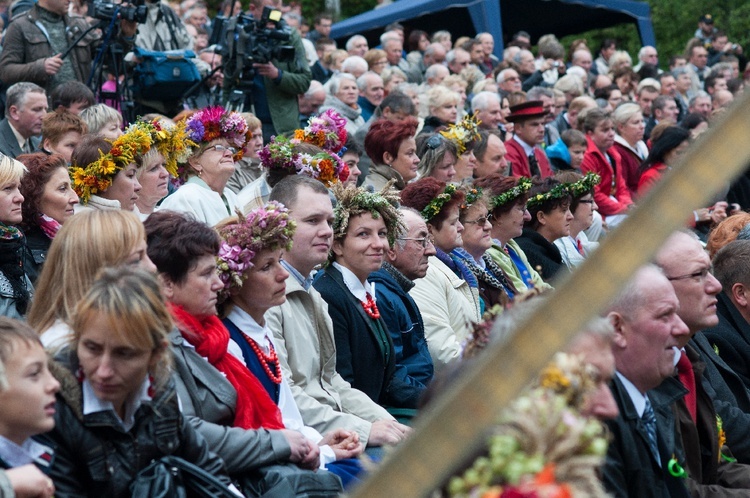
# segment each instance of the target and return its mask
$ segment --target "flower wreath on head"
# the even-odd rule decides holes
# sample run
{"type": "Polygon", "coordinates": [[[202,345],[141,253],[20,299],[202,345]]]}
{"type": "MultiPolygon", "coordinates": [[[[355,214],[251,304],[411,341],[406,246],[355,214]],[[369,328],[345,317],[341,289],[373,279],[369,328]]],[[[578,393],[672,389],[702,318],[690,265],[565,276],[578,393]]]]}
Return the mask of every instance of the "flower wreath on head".
{"type": "Polygon", "coordinates": [[[229,144],[238,150],[232,158],[236,161],[242,160],[247,142],[252,138],[252,134],[248,128],[246,122],[239,112],[225,110],[222,106],[215,106],[202,109],[190,116],[186,122],[186,131],[188,138],[200,146],[218,139],[225,139],[229,144]]]}
{"type": "Polygon", "coordinates": [[[219,294],[222,301],[228,298],[232,289],[239,289],[242,285],[245,278],[245,271],[253,266],[252,261],[256,254],[262,250],[291,249],[293,236],[296,228],[296,222],[289,217],[289,210],[276,201],[270,201],[264,206],[253,210],[245,216],[237,210],[237,218],[232,222],[217,229],[221,239],[219,252],[217,258],[217,271],[224,287],[219,294]]]}
{"type": "Polygon", "coordinates": [[[575,182],[566,184],[570,195],[576,198],[581,197],[590,193],[596,185],[600,184],[601,178],[598,174],[590,171],[581,179],[575,182]]]}
{"type": "Polygon", "coordinates": [[[127,132],[111,142],[113,146],[108,153],[99,152],[99,159],[85,166],[77,165],[72,165],[69,169],[72,182],[72,187],[78,196],[82,204],[87,204],[91,196],[105,191],[111,186],[114,176],[121,170],[131,163],[135,162],[136,156],[145,154],[150,148],[152,144],[152,138],[149,132],[140,128],[129,128],[127,132]]]}
{"type": "Polygon", "coordinates": [[[165,167],[172,177],[178,177],[178,164],[186,162],[191,153],[193,148],[199,146],[188,137],[185,122],[180,122],[174,125],[166,125],[157,118],[149,122],[139,120],[133,123],[126,129],[126,133],[132,130],[141,130],[150,135],[152,141],[152,145],[163,157],[165,161],[165,167]]]}
{"type": "Polygon", "coordinates": [[[555,186],[546,192],[534,195],[527,200],[527,209],[553,199],[562,199],[571,195],[568,188],[570,184],[560,184],[555,186]]]}
{"type": "Polygon", "coordinates": [[[329,109],[318,115],[309,118],[306,128],[294,130],[294,139],[303,142],[309,143],[317,146],[332,153],[340,153],[344,147],[347,139],[346,124],[346,119],[333,109],[329,109]]]}
{"type": "Polygon", "coordinates": [[[472,115],[467,115],[457,124],[450,124],[448,130],[439,131],[441,135],[455,144],[460,156],[465,153],[469,144],[476,140],[480,140],[479,127],[481,121],[477,119],[477,112],[472,115]]]}
{"type": "Polygon", "coordinates": [[[474,204],[480,199],[482,198],[483,192],[482,188],[478,187],[464,187],[465,196],[465,200],[460,207],[463,210],[470,208],[474,204]]]}
{"type": "Polygon", "coordinates": [[[543,372],[537,384],[502,410],[496,426],[487,442],[487,451],[476,459],[468,469],[450,479],[447,488],[449,497],[487,496],[492,497],[539,497],[544,496],[567,497],[574,496],[597,497],[607,495],[597,472],[604,460],[608,445],[607,431],[603,423],[592,417],[584,417],[580,411],[587,396],[594,392],[597,386],[598,370],[584,362],[580,356],[558,352],[543,372]]]}
{"type": "Polygon", "coordinates": [[[334,211],[334,218],[333,225],[334,239],[340,239],[345,237],[351,217],[366,213],[370,213],[375,220],[382,216],[387,232],[388,243],[392,246],[405,229],[401,216],[397,208],[400,199],[397,191],[391,187],[395,180],[390,180],[380,192],[373,192],[362,187],[345,187],[340,183],[333,185],[332,191],[337,201],[334,211]]]}
{"type": "Polygon", "coordinates": [[[428,222],[440,213],[444,205],[452,199],[453,195],[459,188],[454,184],[448,184],[443,191],[430,201],[424,209],[422,209],[421,214],[424,220],[428,222]]]}
{"type": "Polygon", "coordinates": [[[334,184],[345,181],[349,176],[349,168],[337,154],[324,150],[315,154],[301,153],[294,151],[294,145],[300,142],[295,139],[291,140],[282,136],[275,136],[259,153],[262,165],[267,171],[278,170],[290,174],[300,174],[310,177],[319,181],[329,188],[334,184]]]}
{"type": "Polygon", "coordinates": [[[493,209],[513,201],[527,192],[531,188],[532,184],[531,179],[524,177],[520,177],[518,181],[517,185],[498,195],[492,197],[490,201],[491,207],[493,209]]]}

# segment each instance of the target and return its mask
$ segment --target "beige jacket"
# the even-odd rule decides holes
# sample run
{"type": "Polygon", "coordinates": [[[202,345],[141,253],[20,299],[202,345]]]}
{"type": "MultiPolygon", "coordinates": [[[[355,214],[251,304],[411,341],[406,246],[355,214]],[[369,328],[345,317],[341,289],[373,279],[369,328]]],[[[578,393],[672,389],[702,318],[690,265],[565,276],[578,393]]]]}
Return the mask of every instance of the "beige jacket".
{"type": "Polygon", "coordinates": [[[431,256],[427,273],[425,277],[414,281],[415,285],[409,293],[416,303],[423,317],[425,335],[436,370],[459,357],[465,341],[471,333],[472,324],[481,320],[478,290],[471,288],[467,282],[460,278],[446,265],[435,256],[431,256]]]}
{"type": "Polygon", "coordinates": [[[336,354],[332,323],[327,310],[327,305],[318,292],[312,287],[307,292],[294,277],[287,279],[286,297],[287,302],[268,311],[265,316],[268,327],[273,333],[283,376],[287,379],[305,424],[314,428],[323,434],[333,429],[339,428],[356,431],[360,437],[360,441],[367,444],[372,422],[394,418],[384,409],[359,390],[353,388],[336,371],[336,354]]]}

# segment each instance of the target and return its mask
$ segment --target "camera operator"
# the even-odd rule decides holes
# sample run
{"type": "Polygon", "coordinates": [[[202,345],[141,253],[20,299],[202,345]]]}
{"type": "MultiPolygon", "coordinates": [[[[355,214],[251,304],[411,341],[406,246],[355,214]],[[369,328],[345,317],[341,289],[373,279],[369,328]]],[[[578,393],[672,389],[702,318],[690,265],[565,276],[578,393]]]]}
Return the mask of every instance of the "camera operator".
{"type": "MultiPolygon", "coordinates": [[[[0,56],[0,78],[7,85],[22,81],[32,82],[45,88],[48,94],[56,87],[68,81],[75,80],[84,82],[88,81],[95,49],[98,45],[99,35],[94,30],[76,44],[64,60],[60,55],[91,26],[83,18],[67,16],[69,0],[40,0],[28,12],[13,20],[7,28],[2,52],[0,56]]],[[[119,35],[121,43],[131,47],[136,30],[136,23],[122,19],[120,23],[119,35]]]]}
{"type": "MultiPolygon", "coordinates": [[[[256,74],[254,79],[253,96],[255,115],[261,120],[264,142],[270,141],[271,136],[279,134],[289,134],[299,126],[299,112],[297,96],[306,92],[311,82],[311,74],[307,61],[304,47],[299,32],[292,27],[289,45],[294,47],[294,60],[283,62],[274,59],[265,64],[257,63],[252,64],[256,74]]],[[[275,9],[280,7],[280,0],[251,0],[249,7],[249,12],[255,19],[259,19],[265,5],[275,9]]]]}
{"type": "Polygon", "coordinates": [[[135,46],[151,51],[161,51],[193,49],[193,40],[187,31],[182,21],[176,13],[167,5],[158,0],[146,0],[148,13],[146,22],[139,27],[135,42],[135,46]]]}
{"type": "Polygon", "coordinates": [[[185,98],[183,103],[184,109],[199,109],[211,106],[222,105],[222,97],[223,79],[224,75],[220,68],[222,64],[222,56],[217,51],[217,46],[211,46],[201,51],[198,58],[210,67],[213,74],[205,80],[193,94],[185,98]]]}

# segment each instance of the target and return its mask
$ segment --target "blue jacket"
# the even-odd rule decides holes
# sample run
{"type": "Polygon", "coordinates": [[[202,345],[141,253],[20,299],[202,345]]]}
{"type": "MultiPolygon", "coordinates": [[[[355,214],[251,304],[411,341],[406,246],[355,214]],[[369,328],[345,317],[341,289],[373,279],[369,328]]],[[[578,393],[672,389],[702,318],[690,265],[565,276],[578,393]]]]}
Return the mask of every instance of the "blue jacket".
{"type": "Polygon", "coordinates": [[[423,388],[432,380],[434,373],[434,367],[425,338],[424,325],[421,314],[415,302],[408,292],[385,268],[386,262],[382,269],[369,275],[368,280],[375,284],[377,303],[392,339],[394,347],[395,361],[397,365],[404,366],[408,375],[406,379],[412,385],[423,388]]]}

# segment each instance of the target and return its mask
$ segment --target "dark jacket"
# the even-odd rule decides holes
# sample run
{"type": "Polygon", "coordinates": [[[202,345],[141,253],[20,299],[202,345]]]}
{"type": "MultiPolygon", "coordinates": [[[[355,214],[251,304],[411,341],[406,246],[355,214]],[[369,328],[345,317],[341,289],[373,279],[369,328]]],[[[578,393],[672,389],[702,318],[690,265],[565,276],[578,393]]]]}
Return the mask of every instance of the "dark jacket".
{"type": "Polygon", "coordinates": [[[718,295],[717,312],[719,322],[716,326],[703,331],[707,340],[725,363],[736,373],[743,382],[746,389],[750,389],[750,325],[740,313],[727,294],[723,291],[718,295]]]}
{"type": "Polygon", "coordinates": [[[549,242],[540,233],[528,228],[524,228],[522,235],[514,239],[525,253],[530,264],[542,277],[546,282],[550,282],[559,271],[568,272],[567,267],[564,263],[558,248],[554,244],[549,242]]]}
{"type": "Polygon", "coordinates": [[[675,423],[670,404],[684,396],[685,390],[675,379],[668,379],[664,382],[672,381],[668,396],[653,397],[649,396],[657,418],[657,441],[662,463],[661,468],[655,460],[649,448],[648,435],[623,384],[616,376],[609,385],[620,412],[616,419],[606,421],[613,437],[609,445],[603,472],[603,481],[606,489],[616,498],[683,497],[689,496],[683,480],[674,477],[668,472],[667,463],[676,449],[675,434],[675,423]]]}
{"type": "MultiPolygon", "coordinates": [[[[0,56],[0,73],[2,81],[8,85],[21,81],[33,82],[49,90],[48,85],[53,78],[44,71],[44,59],[55,55],[46,35],[38,26],[39,8],[35,5],[25,14],[16,18],[8,25],[5,35],[2,52],[0,56]]],[[[93,49],[98,38],[97,31],[93,30],[77,43],[69,55],[77,81],[87,81],[91,70],[93,49]]],[[[78,38],[90,27],[83,17],[71,17],[64,15],[63,20],[69,45],[78,38]]]]}
{"type": "Polygon", "coordinates": [[[25,231],[26,239],[26,246],[30,256],[26,261],[25,269],[30,280],[33,285],[41,272],[43,264],[45,260],[52,241],[38,226],[34,226],[25,231]]]}
{"type": "Polygon", "coordinates": [[[181,415],[174,384],[170,382],[156,393],[152,401],[143,403],[135,413],[135,426],[125,433],[112,412],[100,412],[84,415],[81,385],[73,374],[78,368],[77,360],[74,355],[64,353],[59,357],[61,364],[52,364],[53,373],[62,386],[57,398],[54,430],[36,438],[54,449],[54,455],[49,473],[55,484],[56,498],[86,496],[111,498],[130,497],[129,487],[135,475],[153,460],[165,455],[176,455],[195,464],[229,484],[230,480],[225,473],[223,461],[208,449],[206,443],[181,415]]]}
{"type": "Polygon", "coordinates": [[[404,367],[407,375],[404,380],[418,389],[423,390],[432,379],[434,374],[434,366],[428,348],[424,332],[424,325],[421,314],[415,302],[408,292],[414,284],[389,264],[385,262],[382,269],[371,274],[368,280],[375,284],[378,307],[385,322],[393,342],[396,365],[404,367]],[[394,275],[398,273],[398,280],[394,275]]]}
{"type": "MultiPolygon", "coordinates": [[[[0,121],[0,153],[11,158],[15,158],[23,153],[11,128],[7,117],[0,121]]],[[[41,139],[37,137],[31,137],[30,140],[35,150],[39,145],[41,139]]],[[[2,72],[2,66],[0,66],[0,75],[2,72]]]]}
{"type": "Polygon", "coordinates": [[[331,265],[317,275],[313,285],[328,304],[328,311],[332,320],[336,347],[336,369],[351,386],[364,392],[374,401],[383,406],[399,408],[416,408],[421,390],[409,388],[401,381],[402,375],[396,375],[396,367],[393,343],[383,320],[379,320],[383,327],[387,344],[381,344],[374,320],[367,316],[361,304],[348,289],[339,270],[331,265]],[[382,353],[381,346],[387,353],[382,353]]]}
{"type": "Polygon", "coordinates": [[[299,126],[299,111],[297,95],[305,93],[308,89],[312,78],[299,32],[292,28],[289,42],[284,44],[294,47],[295,55],[294,60],[282,62],[274,59],[273,63],[282,73],[280,81],[272,80],[264,76],[264,83],[268,105],[273,125],[277,134],[288,134],[294,131],[299,126]]]}
{"type": "MultiPolygon", "coordinates": [[[[747,496],[750,476],[750,469],[747,465],[725,461],[720,454],[717,418],[712,401],[701,384],[705,368],[705,364],[698,353],[689,344],[686,348],[686,353],[693,366],[696,383],[696,412],[697,420],[694,422],[689,412],[684,398],[679,399],[673,403],[673,414],[676,421],[684,457],[679,460],[689,475],[687,483],[693,497],[747,496]]],[[[666,382],[650,392],[652,399],[656,398],[670,382],[666,382]]],[[[656,415],[658,420],[665,413],[661,412],[656,415]]],[[[676,376],[672,379],[680,382],[676,376]]]]}
{"type": "Polygon", "coordinates": [[[699,332],[689,341],[706,364],[705,374],[702,383],[709,397],[713,400],[716,411],[722,419],[727,435],[727,444],[738,461],[742,463],[750,464],[750,396],[742,380],[720,356],[715,351],[703,332],[699,332]]]}

